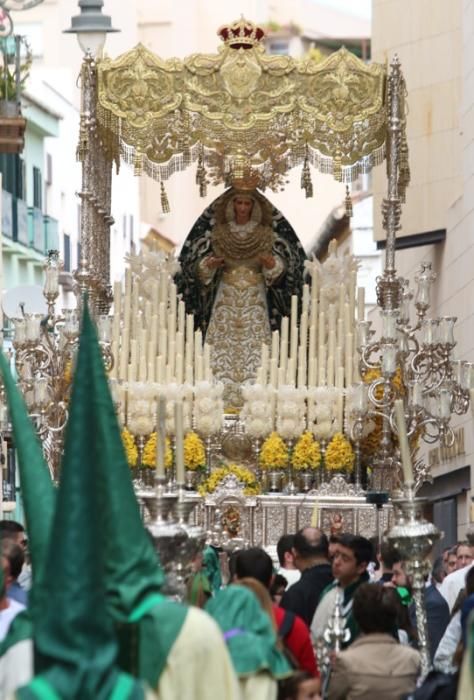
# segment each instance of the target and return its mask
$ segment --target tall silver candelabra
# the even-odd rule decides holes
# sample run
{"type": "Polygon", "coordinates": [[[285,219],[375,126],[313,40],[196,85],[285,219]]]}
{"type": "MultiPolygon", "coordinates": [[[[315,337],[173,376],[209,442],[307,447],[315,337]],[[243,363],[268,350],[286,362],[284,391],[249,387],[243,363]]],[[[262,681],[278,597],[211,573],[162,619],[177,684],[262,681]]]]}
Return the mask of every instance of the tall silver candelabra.
{"type": "MultiPolygon", "coordinates": [[[[372,419],[379,425],[381,433],[376,453],[371,464],[374,490],[394,492],[399,486],[398,474],[400,463],[397,451],[394,417],[394,400],[403,397],[409,438],[413,445],[419,437],[430,443],[439,441],[447,447],[454,443],[454,435],[450,425],[451,414],[464,414],[469,409],[469,391],[472,381],[472,364],[453,360],[455,317],[428,318],[427,313],[430,307],[430,290],[435,277],[430,263],[423,263],[416,277],[416,293],[410,290],[408,280],[398,277],[395,264],[396,233],[400,226],[401,205],[408,176],[407,149],[404,133],[405,113],[405,84],[397,58],[392,61],[388,87],[388,148],[391,156],[388,160],[388,190],[382,206],[383,226],[386,232],[385,264],[383,273],[377,282],[377,298],[382,324],[382,333],[380,339],[372,339],[371,321],[361,321],[358,325],[358,349],[361,355],[360,372],[363,379],[371,371],[374,376],[368,384],[362,383],[356,388],[352,411],[352,437],[356,444],[360,445],[368,419],[372,419]],[[410,312],[413,300],[414,314],[410,312]]],[[[428,467],[419,460],[415,465],[415,488],[422,484],[428,473],[428,467]]]]}
{"type": "Polygon", "coordinates": [[[425,520],[421,511],[426,499],[415,498],[412,488],[404,486],[405,494],[403,498],[394,500],[395,514],[395,523],[386,536],[388,540],[400,554],[406,565],[406,570],[411,579],[416,612],[418,643],[422,659],[422,676],[426,676],[431,665],[429,643],[427,632],[427,622],[424,598],[426,577],[429,573],[431,566],[428,558],[435,543],[442,534],[435,525],[425,520]]]}
{"type": "MultiPolygon", "coordinates": [[[[59,295],[59,286],[58,281],[61,264],[58,251],[50,251],[44,266],[45,278],[43,293],[47,303],[47,314],[26,312],[22,307],[20,316],[13,320],[13,347],[15,355],[15,365],[19,383],[30,415],[34,421],[42,444],[45,456],[53,478],[58,479],[62,450],[64,429],[67,422],[69,394],[79,334],[79,318],[77,309],[64,309],[61,314],[56,314],[55,303],[59,295]]],[[[97,317],[99,340],[106,369],[110,371],[113,361],[110,348],[111,317],[97,317]]]]}

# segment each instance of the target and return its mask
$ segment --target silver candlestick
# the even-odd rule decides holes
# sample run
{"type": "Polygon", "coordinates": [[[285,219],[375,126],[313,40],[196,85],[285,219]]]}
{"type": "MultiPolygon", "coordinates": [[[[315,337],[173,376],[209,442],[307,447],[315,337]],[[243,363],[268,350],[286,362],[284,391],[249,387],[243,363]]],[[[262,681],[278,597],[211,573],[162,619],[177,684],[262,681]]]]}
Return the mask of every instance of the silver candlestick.
{"type": "Polygon", "coordinates": [[[395,512],[395,523],[388,533],[386,538],[400,554],[402,558],[406,563],[406,570],[411,579],[415,605],[420,654],[422,658],[422,678],[426,677],[431,666],[429,643],[427,633],[427,622],[425,606],[425,580],[430,570],[430,563],[428,558],[433,546],[442,534],[435,525],[424,519],[422,510],[427,499],[414,498],[414,492],[411,486],[404,486],[404,497],[393,501],[395,512]]]}

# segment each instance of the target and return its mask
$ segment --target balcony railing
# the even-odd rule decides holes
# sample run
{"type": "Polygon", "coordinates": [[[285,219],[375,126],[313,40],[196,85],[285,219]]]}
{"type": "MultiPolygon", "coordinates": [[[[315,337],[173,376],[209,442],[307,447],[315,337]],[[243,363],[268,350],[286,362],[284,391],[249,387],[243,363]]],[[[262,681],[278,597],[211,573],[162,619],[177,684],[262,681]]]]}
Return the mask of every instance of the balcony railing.
{"type": "Polygon", "coordinates": [[[49,250],[59,250],[59,232],[58,221],[54,218],[46,214],[44,217],[45,245],[45,253],[49,250]]]}
{"type": "Polygon", "coordinates": [[[25,201],[15,197],[9,192],[2,189],[1,194],[1,230],[4,237],[30,248],[43,255],[49,250],[59,250],[59,222],[53,217],[42,213],[41,209],[34,207],[28,207],[25,201]]]}
{"type": "Polygon", "coordinates": [[[28,221],[29,243],[38,253],[45,253],[45,230],[42,210],[35,207],[28,207],[28,221]]]}

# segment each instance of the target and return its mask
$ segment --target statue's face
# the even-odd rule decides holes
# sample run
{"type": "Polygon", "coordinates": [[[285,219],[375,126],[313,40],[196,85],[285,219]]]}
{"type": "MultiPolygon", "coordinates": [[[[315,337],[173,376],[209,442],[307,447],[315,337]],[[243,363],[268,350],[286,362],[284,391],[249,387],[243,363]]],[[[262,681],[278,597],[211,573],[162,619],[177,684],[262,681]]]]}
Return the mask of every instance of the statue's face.
{"type": "Polygon", "coordinates": [[[252,211],[253,205],[253,201],[251,197],[241,196],[236,196],[233,202],[235,217],[236,222],[240,224],[247,223],[250,219],[252,211]]]}

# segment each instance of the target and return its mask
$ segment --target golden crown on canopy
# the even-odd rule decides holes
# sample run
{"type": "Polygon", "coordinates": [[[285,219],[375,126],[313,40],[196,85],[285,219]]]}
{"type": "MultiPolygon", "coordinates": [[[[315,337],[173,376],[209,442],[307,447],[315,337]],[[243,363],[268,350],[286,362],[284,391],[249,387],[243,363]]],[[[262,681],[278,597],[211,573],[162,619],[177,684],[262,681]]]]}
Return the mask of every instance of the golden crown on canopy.
{"type": "Polygon", "coordinates": [[[265,35],[265,30],[252,22],[247,20],[242,16],[240,19],[230,24],[224,25],[218,29],[217,34],[227,46],[237,49],[242,48],[247,49],[257,45],[261,42],[265,35]]]}
{"type": "Polygon", "coordinates": [[[262,179],[260,174],[254,170],[251,169],[245,172],[244,172],[242,177],[234,177],[232,180],[232,187],[240,192],[250,192],[256,189],[261,186],[262,179]]]}

